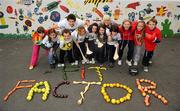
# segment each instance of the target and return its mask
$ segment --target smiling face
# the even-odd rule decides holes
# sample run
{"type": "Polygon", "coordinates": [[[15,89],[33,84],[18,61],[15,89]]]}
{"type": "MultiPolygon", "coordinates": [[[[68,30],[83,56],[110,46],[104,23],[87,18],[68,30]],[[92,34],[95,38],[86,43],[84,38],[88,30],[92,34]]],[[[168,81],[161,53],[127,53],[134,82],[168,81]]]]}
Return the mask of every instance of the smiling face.
{"type": "Polygon", "coordinates": [[[52,40],[53,39],[57,37],[57,34],[55,33],[50,33],[49,36],[52,40]]]}
{"type": "Polygon", "coordinates": [[[92,33],[96,33],[97,31],[97,26],[93,26],[92,29],[92,33]]]}
{"type": "Polygon", "coordinates": [[[69,40],[71,36],[70,37],[70,33],[63,33],[64,39],[65,41],[69,40]]]}
{"type": "Polygon", "coordinates": [[[129,30],[129,29],[131,25],[132,24],[128,21],[125,21],[123,24],[123,26],[125,30],[129,30]]]}
{"type": "Polygon", "coordinates": [[[152,30],[156,27],[156,23],[152,22],[154,21],[149,21],[148,24],[149,29],[152,30]]]}
{"type": "Polygon", "coordinates": [[[99,32],[102,36],[105,32],[105,29],[102,27],[100,27],[99,32]]]}
{"type": "Polygon", "coordinates": [[[71,27],[73,27],[75,24],[75,20],[71,19],[69,19],[68,22],[71,27]]]}
{"type": "Polygon", "coordinates": [[[86,30],[84,29],[80,29],[78,32],[80,36],[84,36],[86,34],[86,30]]]}
{"type": "Polygon", "coordinates": [[[137,30],[140,31],[145,27],[145,24],[141,22],[137,24],[137,30]]]}
{"type": "Polygon", "coordinates": [[[38,33],[40,37],[44,37],[45,34],[43,33],[38,33]]]}

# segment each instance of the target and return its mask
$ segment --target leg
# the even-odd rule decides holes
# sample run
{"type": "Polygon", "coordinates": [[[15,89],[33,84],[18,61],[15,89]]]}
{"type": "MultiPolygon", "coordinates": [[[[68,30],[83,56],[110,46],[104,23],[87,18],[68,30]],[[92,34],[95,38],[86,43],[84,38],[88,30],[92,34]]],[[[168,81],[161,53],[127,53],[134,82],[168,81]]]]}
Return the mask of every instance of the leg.
{"type": "Polygon", "coordinates": [[[110,63],[114,63],[115,62],[113,58],[115,52],[115,48],[114,45],[109,45],[109,49],[108,47],[109,51],[108,50],[109,54],[109,61],[110,63]]]}
{"type": "Polygon", "coordinates": [[[127,42],[130,42],[128,43],[128,47],[127,60],[130,61],[132,60],[134,49],[134,42],[135,41],[131,40],[127,42]]]}
{"type": "Polygon", "coordinates": [[[64,58],[66,51],[60,49],[59,62],[60,64],[64,64],[64,58]]]}
{"type": "Polygon", "coordinates": [[[104,54],[105,49],[105,45],[104,45],[100,48],[99,49],[99,54],[98,52],[99,56],[99,63],[102,64],[103,64],[105,59],[105,54],[104,56],[105,52],[104,54]]]}
{"type": "Polygon", "coordinates": [[[134,63],[138,63],[140,59],[141,55],[141,46],[136,46],[134,49],[134,55],[133,59],[134,63]]]}
{"type": "Polygon", "coordinates": [[[33,48],[31,60],[31,64],[33,67],[37,65],[37,61],[38,59],[40,46],[36,45],[34,45],[33,48]]]}
{"type": "Polygon", "coordinates": [[[67,52],[68,60],[71,64],[72,63],[74,62],[72,51],[73,50],[68,50],[67,52]]]}
{"type": "Polygon", "coordinates": [[[119,45],[119,60],[121,60],[123,55],[124,48],[125,48],[127,44],[127,40],[122,40],[119,45]]]}

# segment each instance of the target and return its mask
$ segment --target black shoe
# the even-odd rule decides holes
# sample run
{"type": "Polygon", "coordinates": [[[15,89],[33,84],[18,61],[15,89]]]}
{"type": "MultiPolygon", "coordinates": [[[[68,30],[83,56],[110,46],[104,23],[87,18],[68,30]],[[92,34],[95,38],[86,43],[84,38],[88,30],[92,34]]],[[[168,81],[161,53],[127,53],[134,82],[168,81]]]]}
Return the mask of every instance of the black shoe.
{"type": "Polygon", "coordinates": [[[55,64],[50,64],[50,68],[53,69],[55,69],[55,64]]]}
{"type": "Polygon", "coordinates": [[[110,68],[113,68],[114,66],[113,62],[112,64],[111,62],[109,65],[110,68]]]}

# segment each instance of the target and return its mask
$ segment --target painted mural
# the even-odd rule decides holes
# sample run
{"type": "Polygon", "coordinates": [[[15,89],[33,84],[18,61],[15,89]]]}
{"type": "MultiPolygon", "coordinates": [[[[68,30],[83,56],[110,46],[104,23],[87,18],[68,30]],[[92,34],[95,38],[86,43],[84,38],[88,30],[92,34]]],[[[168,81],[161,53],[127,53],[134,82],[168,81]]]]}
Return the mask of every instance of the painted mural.
{"type": "Polygon", "coordinates": [[[121,24],[124,19],[128,19],[132,21],[137,20],[144,20],[146,21],[155,16],[158,21],[158,25],[161,29],[164,37],[171,37],[175,34],[180,33],[180,1],[178,0],[171,1],[169,0],[160,1],[156,0],[143,1],[141,0],[137,1],[133,0],[0,0],[0,34],[6,37],[17,35],[24,37],[29,37],[33,30],[35,30],[37,26],[43,26],[47,28],[51,27],[53,23],[54,24],[65,18],[68,14],[73,13],[79,18],[85,20],[90,20],[90,22],[100,22],[105,14],[108,14],[113,20],[119,24],[121,24]]]}

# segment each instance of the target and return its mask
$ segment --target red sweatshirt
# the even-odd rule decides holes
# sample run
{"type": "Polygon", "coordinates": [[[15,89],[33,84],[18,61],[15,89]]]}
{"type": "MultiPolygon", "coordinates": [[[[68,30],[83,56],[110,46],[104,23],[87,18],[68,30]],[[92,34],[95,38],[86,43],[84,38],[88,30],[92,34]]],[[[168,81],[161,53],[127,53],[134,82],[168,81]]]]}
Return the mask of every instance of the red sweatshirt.
{"type": "Polygon", "coordinates": [[[151,30],[150,30],[148,26],[147,26],[145,31],[146,35],[144,39],[145,46],[145,50],[150,51],[154,51],[157,45],[158,44],[153,42],[157,39],[160,41],[162,40],[161,31],[160,32],[159,28],[156,27],[155,29],[151,30]]]}
{"type": "Polygon", "coordinates": [[[138,22],[133,22],[132,25],[131,29],[127,30],[123,29],[123,27],[121,26],[118,27],[119,33],[121,33],[122,37],[122,40],[134,40],[134,33],[137,23],[138,22]]]}
{"type": "Polygon", "coordinates": [[[134,42],[135,46],[142,46],[143,42],[143,38],[145,37],[141,37],[144,35],[142,35],[142,31],[140,31],[136,30],[134,33],[134,42]],[[142,36],[139,38],[137,37],[142,36]]]}

